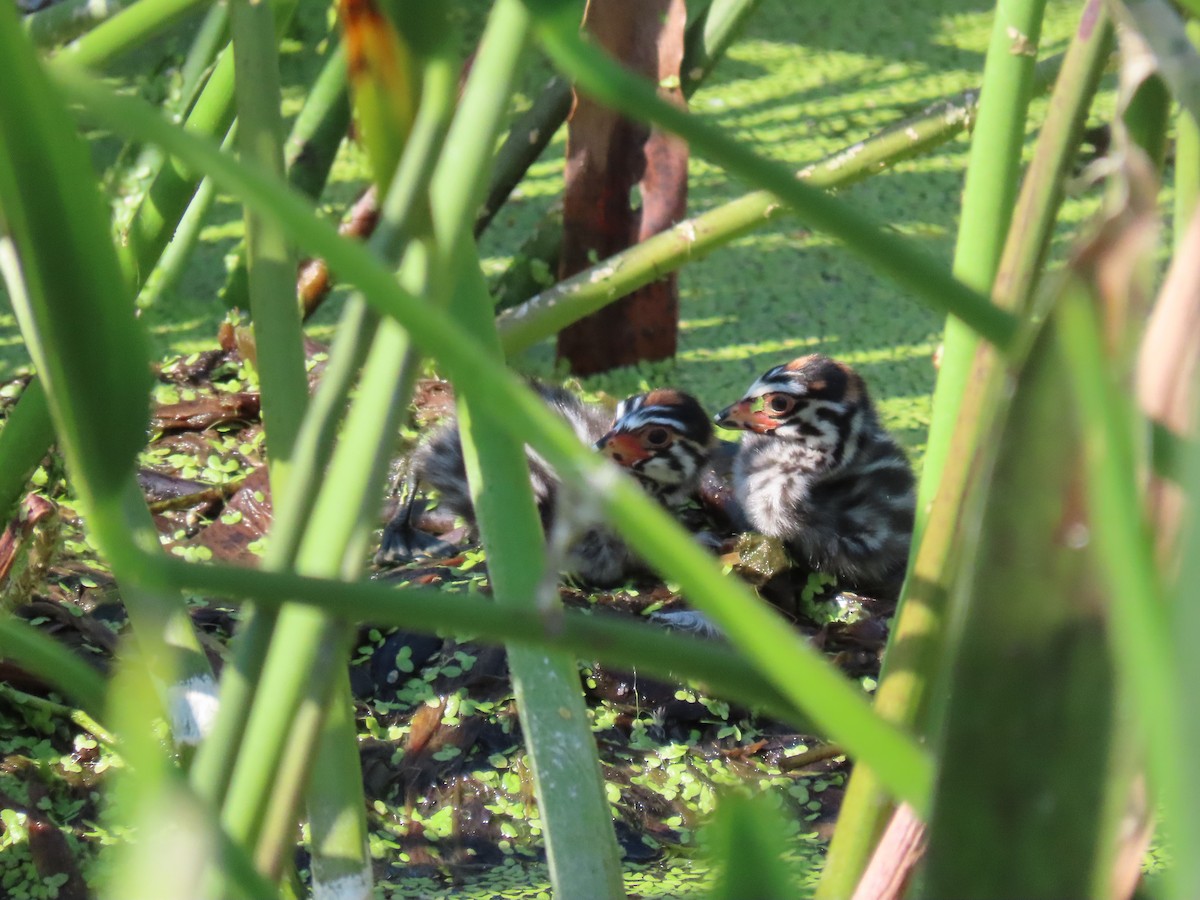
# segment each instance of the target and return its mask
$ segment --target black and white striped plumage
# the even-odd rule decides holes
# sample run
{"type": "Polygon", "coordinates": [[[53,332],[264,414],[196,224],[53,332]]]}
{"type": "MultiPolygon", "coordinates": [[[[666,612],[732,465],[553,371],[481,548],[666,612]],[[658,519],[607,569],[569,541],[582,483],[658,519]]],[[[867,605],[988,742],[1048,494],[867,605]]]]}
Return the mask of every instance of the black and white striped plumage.
{"type": "Polygon", "coordinates": [[[914,476],[905,455],[880,424],[862,378],[851,367],[822,355],[810,355],[771,369],[754,382],[741,400],[725,409],[715,418],[722,427],[745,429],[734,464],[735,494],[750,524],[761,533],[782,540],[799,563],[837,576],[841,586],[883,599],[893,599],[900,591],[911,540],[914,510],[914,476]]]}
{"type": "MultiPolygon", "coordinates": [[[[471,500],[457,419],[452,417],[445,421],[413,451],[410,462],[410,474],[424,487],[436,490],[439,496],[439,510],[475,525],[474,507],[471,500]]],[[[586,403],[563,388],[530,381],[530,387],[539,395],[549,408],[570,425],[582,443],[591,446],[607,431],[611,420],[610,414],[600,406],[586,403]]],[[[548,528],[553,518],[556,497],[560,482],[557,475],[545,460],[527,445],[526,450],[534,496],[544,528],[548,528]]]]}
{"type": "Polygon", "coordinates": [[[646,492],[671,509],[676,509],[693,497],[701,471],[710,457],[715,431],[708,416],[695,397],[673,389],[658,389],[630,397],[619,404],[612,428],[595,445],[599,451],[631,472],[646,492]]]}
{"type": "MultiPolygon", "coordinates": [[[[713,430],[706,414],[693,397],[664,389],[628,399],[618,407],[616,422],[602,407],[586,403],[564,389],[535,383],[530,384],[551,410],[567,421],[583,444],[596,447],[629,468],[648,492],[672,509],[686,501],[695,487],[713,430]],[[645,444],[652,437],[656,444],[645,444]]],[[[438,491],[438,511],[476,525],[457,421],[451,418],[438,427],[414,452],[410,459],[410,478],[420,487],[438,491]]],[[[642,568],[638,558],[615,533],[604,526],[584,523],[567,550],[566,573],[596,586],[615,585],[642,568]]],[[[526,453],[534,495],[545,532],[550,533],[559,512],[556,501],[562,486],[556,473],[540,455],[527,446],[526,453]]],[[[380,558],[392,562],[402,554],[382,554],[380,558]]],[[[388,525],[394,535],[401,527],[388,525]]]]}

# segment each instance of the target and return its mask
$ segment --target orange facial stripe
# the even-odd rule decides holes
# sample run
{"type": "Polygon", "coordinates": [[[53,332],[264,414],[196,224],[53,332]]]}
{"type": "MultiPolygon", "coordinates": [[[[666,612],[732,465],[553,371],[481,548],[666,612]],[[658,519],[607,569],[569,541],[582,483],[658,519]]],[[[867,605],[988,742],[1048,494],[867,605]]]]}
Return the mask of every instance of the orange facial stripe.
{"type": "Polygon", "coordinates": [[[628,467],[639,461],[649,458],[652,454],[646,450],[634,435],[626,433],[611,433],[600,440],[600,452],[620,465],[628,467]]]}
{"type": "Polygon", "coordinates": [[[763,408],[763,398],[753,398],[749,400],[743,400],[729,409],[724,419],[725,423],[731,423],[737,427],[760,433],[766,433],[775,429],[778,424],[763,408]]]}

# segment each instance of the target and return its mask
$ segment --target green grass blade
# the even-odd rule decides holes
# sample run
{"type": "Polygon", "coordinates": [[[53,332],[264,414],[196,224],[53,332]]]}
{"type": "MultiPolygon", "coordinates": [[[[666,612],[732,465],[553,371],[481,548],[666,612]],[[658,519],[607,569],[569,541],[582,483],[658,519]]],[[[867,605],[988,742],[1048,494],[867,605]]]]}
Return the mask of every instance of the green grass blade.
{"type": "Polygon", "coordinates": [[[23,17],[22,27],[36,47],[45,48],[68,41],[104,22],[129,5],[132,0],[65,0],[44,7],[23,17]]]}
{"type": "Polygon", "coordinates": [[[137,0],[61,50],[59,57],[71,60],[73,64],[91,68],[101,68],[123,53],[131,52],[168,28],[191,10],[200,6],[203,0],[137,0]]]}
{"type": "Polygon", "coordinates": [[[165,557],[161,576],[174,589],[224,598],[234,602],[260,601],[266,608],[293,602],[318,607],[339,621],[349,623],[364,621],[428,632],[443,631],[457,635],[483,637],[494,641],[558,648],[582,656],[593,656],[614,666],[636,666],[650,674],[688,679],[702,684],[715,693],[748,706],[763,709],[785,721],[810,730],[813,726],[803,713],[730,648],[616,617],[596,616],[566,609],[552,631],[539,611],[503,608],[482,598],[450,597],[434,589],[405,588],[402,594],[379,582],[346,582],[287,573],[271,573],[213,564],[198,566],[165,557]]]}
{"type": "Polygon", "coordinates": [[[10,278],[10,296],[29,350],[45,386],[56,433],[91,534],[122,585],[122,596],[149,662],[162,682],[179,741],[196,741],[207,717],[204,706],[214,687],[207,662],[194,636],[182,597],[139,591],[136,580],[148,567],[137,547],[158,547],[158,538],[134,478],[136,455],[144,443],[151,378],[146,338],[138,322],[110,240],[106,209],[97,191],[87,148],[76,133],[57,89],[46,79],[9,6],[0,10],[0,80],[6,84],[6,102],[0,105],[0,204],[10,236],[0,242],[6,270],[20,271],[20,279],[10,278]]]}
{"type": "MultiPolygon", "coordinates": [[[[273,496],[286,495],[296,437],[308,398],[300,313],[296,300],[294,255],[281,229],[248,207],[245,212],[249,294],[256,346],[256,360],[262,397],[262,415],[268,441],[270,479],[273,496]]],[[[247,0],[230,0],[236,79],[239,154],[281,177],[284,170],[280,77],[273,16],[269,4],[247,0]]]]}
{"type": "Polygon", "coordinates": [[[14,661],[26,671],[45,681],[66,696],[74,699],[84,710],[102,719],[105,706],[105,682],[95,669],[82,661],[78,656],[25,622],[3,613],[0,617],[0,659],[14,661]]]}
{"type": "Polygon", "coordinates": [[[33,359],[44,382],[64,452],[92,501],[117,497],[133,473],[134,457],[145,441],[150,381],[148,344],[135,316],[110,242],[105,207],[97,192],[87,148],[77,135],[56,91],[48,84],[15,20],[15,12],[7,8],[0,17],[0,78],[7,86],[5,103],[0,106],[0,200],[10,242],[5,242],[6,267],[20,272],[24,288],[10,294],[33,359]],[[77,254],[70,265],[63,265],[64,247],[77,254]]]}
{"type": "MultiPolygon", "coordinates": [[[[11,512],[26,489],[31,474],[48,451],[54,439],[54,433],[44,389],[40,381],[34,378],[29,383],[10,412],[0,433],[0,518],[7,517],[11,512]]],[[[0,258],[0,271],[5,268],[0,258]]]]}

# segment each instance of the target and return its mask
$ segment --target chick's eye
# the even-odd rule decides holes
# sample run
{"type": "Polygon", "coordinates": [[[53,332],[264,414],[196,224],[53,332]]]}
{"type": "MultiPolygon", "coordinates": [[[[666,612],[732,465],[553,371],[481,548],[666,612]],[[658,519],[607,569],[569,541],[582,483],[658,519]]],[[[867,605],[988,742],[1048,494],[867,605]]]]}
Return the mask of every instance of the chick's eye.
{"type": "Polygon", "coordinates": [[[664,428],[658,427],[649,430],[644,436],[646,443],[652,447],[664,447],[669,441],[669,432],[664,428]]]}
{"type": "Polygon", "coordinates": [[[791,398],[781,394],[775,394],[769,399],[768,404],[771,411],[777,413],[784,413],[789,411],[793,407],[793,402],[791,398]]]}

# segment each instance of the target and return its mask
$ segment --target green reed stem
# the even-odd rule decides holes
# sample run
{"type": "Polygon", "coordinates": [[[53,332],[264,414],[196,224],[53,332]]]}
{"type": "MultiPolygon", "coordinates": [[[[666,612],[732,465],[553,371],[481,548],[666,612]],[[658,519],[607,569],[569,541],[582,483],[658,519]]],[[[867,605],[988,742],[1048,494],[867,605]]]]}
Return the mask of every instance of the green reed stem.
{"type": "MultiPolygon", "coordinates": [[[[506,653],[544,831],[551,880],[557,895],[565,897],[623,897],[619,851],[574,656],[514,646],[506,653]]],[[[492,308],[476,252],[464,237],[482,198],[483,179],[462,178],[462,172],[487,172],[492,136],[507,105],[512,78],[528,39],[530,18],[520,0],[498,0],[492,11],[477,60],[432,185],[433,220],[442,271],[458,278],[445,287],[453,292],[449,310],[465,333],[475,337],[499,365],[503,360],[492,308]],[[477,68],[485,62],[496,71],[484,73],[477,68]]],[[[546,564],[542,530],[530,483],[524,440],[494,429],[488,418],[488,401],[473,394],[471,382],[459,382],[457,399],[462,446],[476,514],[488,560],[489,580],[498,606],[533,610],[539,606],[538,589],[546,564]]]]}
{"type": "MultiPolygon", "coordinates": [[[[1174,181],[1174,200],[1173,223],[1176,250],[1183,238],[1196,206],[1197,198],[1200,194],[1200,125],[1189,113],[1181,110],[1175,119],[1176,133],[1174,181]]],[[[1200,22],[1193,19],[1186,24],[1187,34],[1194,46],[1200,39],[1200,22]]]]}
{"type": "MultiPolygon", "coordinates": [[[[589,715],[580,687],[576,659],[569,654],[516,645],[508,648],[508,659],[527,752],[531,761],[539,812],[544,823],[551,880],[558,896],[623,897],[619,851],[614,833],[596,746],[589,725],[589,715]]],[[[519,438],[496,431],[464,384],[458,392],[459,420],[465,459],[488,561],[488,573],[498,607],[533,611],[548,603],[541,611],[545,618],[562,613],[557,591],[551,598],[539,598],[539,588],[547,562],[541,526],[529,479],[524,443],[519,438]]],[[[495,360],[502,359],[490,302],[477,261],[462,253],[460,284],[451,311],[467,330],[492,345],[495,360]]]]}
{"type": "Polygon", "coordinates": [[[21,25],[35,46],[44,49],[70,40],[108,20],[130,4],[133,0],[62,0],[62,2],[51,4],[23,17],[21,25]]]}
{"type": "Polygon", "coordinates": [[[174,558],[162,558],[157,574],[173,589],[273,608],[292,601],[317,607],[343,623],[363,621],[427,632],[445,632],[460,637],[559,649],[616,666],[632,667],[658,677],[684,679],[704,685],[712,693],[763,711],[800,727],[813,728],[811,721],[731,648],[613,615],[594,615],[568,609],[552,625],[538,611],[501,607],[487,599],[447,595],[442,591],[406,586],[401,589],[380,581],[348,582],[282,573],[270,573],[220,565],[191,565],[174,558]]]}
{"type": "MultiPolygon", "coordinates": [[[[137,288],[153,268],[195,191],[200,178],[174,159],[167,159],[147,190],[128,228],[119,251],[128,282],[137,288]]],[[[186,119],[184,129],[195,134],[210,137],[227,132],[233,121],[235,84],[234,61],[232,47],[227,47],[218,57],[213,70],[186,119]]],[[[276,0],[272,5],[277,37],[286,32],[299,0],[276,0]]]]}
{"type": "Polygon", "coordinates": [[[201,0],[138,0],[110,18],[104,20],[90,31],[62,49],[58,55],[61,60],[70,60],[73,64],[90,68],[102,68],[119,56],[130,52],[164,31],[185,15],[201,5],[201,0]]]}
{"type": "MultiPolygon", "coordinates": [[[[345,46],[339,42],[329,55],[305,99],[304,105],[295,120],[284,147],[285,165],[289,184],[315,200],[323,190],[337,153],[345,137],[350,121],[350,105],[347,90],[347,68],[345,46]]],[[[224,304],[229,308],[246,307],[248,300],[244,242],[234,253],[235,259],[221,293],[224,304]]]]}
{"type": "MultiPolygon", "coordinates": [[[[289,481],[296,437],[308,400],[308,392],[300,314],[296,301],[294,255],[282,230],[249,208],[245,208],[245,222],[249,297],[257,351],[256,360],[262,397],[262,416],[268,439],[270,481],[273,496],[284,496],[290,489],[289,481]]],[[[280,177],[283,173],[283,130],[277,42],[271,8],[267,3],[248,0],[230,0],[238,119],[238,154],[280,177]]]]}
{"type": "Polygon", "coordinates": [[[682,87],[685,97],[690,96],[712,72],[733,40],[739,35],[746,21],[760,5],[760,0],[712,0],[699,19],[688,27],[685,37],[685,49],[681,73],[682,87]]]}
{"type": "MultiPolygon", "coordinates": [[[[68,721],[110,747],[116,747],[116,738],[82,709],[76,709],[61,703],[22,691],[5,683],[0,683],[0,696],[11,704],[36,710],[68,721]]],[[[97,674],[93,673],[89,676],[94,680],[97,674]]],[[[1,639],[0,646],[4,643],[1,639]]]]}
{"type": "MultiPolygon", "coordinates": [[[[1168,627],[1172,634],[1173,650],[1177,666],[1173,679],[1176,685],[1193,685],[1200,663],[1194,651],[1196,635],[1200,633],[1200,620],[1193,587],[1200,572],[1200,531],[1194,511],[1200,494],[1200,454],[1194,444],[1181,454],[1182,480],[1193,514],[1183,530],[1180,542],[1180,567],[1177,579],[1171,589],[1168,627]]],[[[1169,809],[1165,818],[1172,831],[1171,840],[1185,839],[1200,832],[1200,824],[1195,823],[1196,799],[1200,794],[1200,787],[1195,784],[1195,767],[1184,760],[1179,760],[1180,774],[1189,781],[1181,786],[1183,793],[1170,794],[1163,790],[1158,795],[1169,809]]],[[[1179,900],[1193,892],[1200,879],[1197,862],[1189,857],[1179,860],[1168,883],[1172,900],[1179,900]]],[[[1185,706],[1174,712],[1183,731],[1183,746],[1194,748],[1200,723],[1193,703],[1183,698],[1185,706]]]]}
{"type": "MultiPolygon", "coordinates": [[[[568,81],[555,75],[543,88],[529,109],[515,120],[496,155],[493,174],[486,195],[475,221],[474,232],[477,237],[483,232],[528,170],[549,144],[569,113],[572,102],[572,90],[568,81]]],[[[682,88],[685,98],[691,96],[720,60],[748,17],[761,0],[715,0],[687,25],[682,66],[682,88]]]]}
{"type": "MultiPolygon", "coordinates": [[[[236,834],[255,844],[258,864],[274,872],[286,852],[287,831],[272,824],[286,822],[296,809],[304,783],[277,765],[287,740],[287,753],[309,755],[318,736],[325,708],[332,703],[334,712],[314,761],[313,791],[308,798],[317,891],[331,891],[371,881],[365,859],[366,823],[352,722],[342,721],[351,701],[345,684],[331,694],[329,685],[345,681],[338,674],[348,647],[345,627],[309,611],[290,607],[282,611],[272,637],[226,801],[227,818],[236,834]],[[351,750],[349,756],[333,743],[339,735],[351,750]]],[[[297,503],[279,507],[280,554],[293,555],[300,570],[321,575],[354,574],[360,568],[378,494],[414,374],[405,363],[407,335],[391,320],[375,326],[367,317],[357,338],[372,338],[357,396],[319,488],[304,492],[315,501],[310,515],[298,516],[297,503]]],[[[393,254],[421,219],[424,189],[450,108],[451,83],[445,58],[432,58],[426,69],[425,96],[430,105],[421,113],[384,205],[383,222],[372,243],[393,254]]],[[[318,477],[308,462],[325,442],[320,435],[338,419],[316,420],[316,431],[304,433],[302,478],[318,477]]],[[[422,290],[427,276],[421,256],[411,244],[402,276],[411,289],[422,290]]],[[[342,346],[342,357],[361,355],[361,348],[354,342],[342,346]]],[[[339,360],[330,362],[345,375],[345,365],[339,360]]],[[[333,391],[346,383],[335,377],[333,391]]],[[[361,301],[353,300],[350,315],[361,301]]]]}
{"type": "MultiPolygon", "coordinates": [[[[208,214],[216,197],[216,189],[211,179],[201,180],[173,235],[161,254],[157,263],[141,287],[136,302],[140,309],[149,308],[174,289],[182,278],[193,251],[198,244],[208,214]]],[[[222,145],[222,150],[229,152],[236,136],[237,127],[235,122],[222,145]]]]}
{"type": "Polygon", "coordinates": [[[29,624],[6,613],[0,615],[0,657],[18,664],[22,669],[50,685],[64,696],[71,698],[92,716],[104,719],[106,682],[95,669],[87,664],[57,641],[45,635],[29,624]]]}
{"type": "MultiPolygon", "coordinates": [[[[262,566],[274,572],[292,566],[335,443],[337,431],[346,409],[347,397],[367,356],[380,316],[355,295],[347,303],[332,344],[327,368],[306,414],[297,441],[291,488],[285,496],[276,498],[271,536],[262,566]]],[[[420,106],[406,151],[385,201],[380,224],[369,245],[383,258],[395,257],[406,244],[420,196],[424,196],[452,108],[457,68],[447,57],[432,57],[426,64],[420,106]]],[[[214,727],[214,737],[201,748],[193,772],[198,789],[217,799],[224,796],[264,660],[277,619],[277,608],[253,611],[234,643],[234,665],[226,669],[222,685],[221,713],[214,727]]]]}
{"type": "MultiPolygon", "coordinates": [[[[54,432],[44,388],[38,379],[33,377],[10,411],[0,432],[0,519],[8,517],[27,488],[30,476],[47,453],[54,439],[54,432]]],[[[10,277],[7,267],[0,263],[6,279],[10,277]]]]}
{"type": "MultiPolygon", "coordinates": [[[[972,135],[953,270],[956,276],[980,293],[990,293],[1009,226],[1016,197],[1021,152],[1045,0],[998,0],[984,69],[979,110],[972,135]]],[[[952,316],[946,322],[941,367],[935,388],[928,444],[918,489],[916,534],[918,538],[941,479],[977,340],[973,326],[952,316]]]]}
{"type": "Polygon", "coordinates": [[[134,478],[135,457],[144,443],[150,378],[146,337],[137,322],[109,236],[107,209],[96,188],[88,153],[56,89],[49,83],[10,6],[0,7],[0,79],[5,85],[5,102],[0,105],[0,205],[3,209],[8,238],[0,242],[5,272],[21,274],[9,279],[9,295],[28,348],[43,381],[55,430],[92,537],[111,563],[144,654],[167,696],[178,741],[196,741],[205,722],[204,702],[212,688],[211,673],[191,627],[183,597],[169,592],[153,594],[138,590],[138,579],[146,569],[141,549],[158,548],[157,535],[134,478]]]}
{"type": "MultiPolygon", "coordinates": [[[[347,667],[343,665],[336,669],[335,680],[315,755],[315,776],[310,780],[307,793],[307,814],[311,830],[312,874],[314,889],[323,889],[333,896],[370,897],[373,878],[368,849],[368,835],[362,787],[361,765],[357,741],[358,732],[347,667]]],[[[313,746],[305,741],[299,746],[313,746]]],[[[294,835],[284,834],[286,840],[294,835]]]]}

